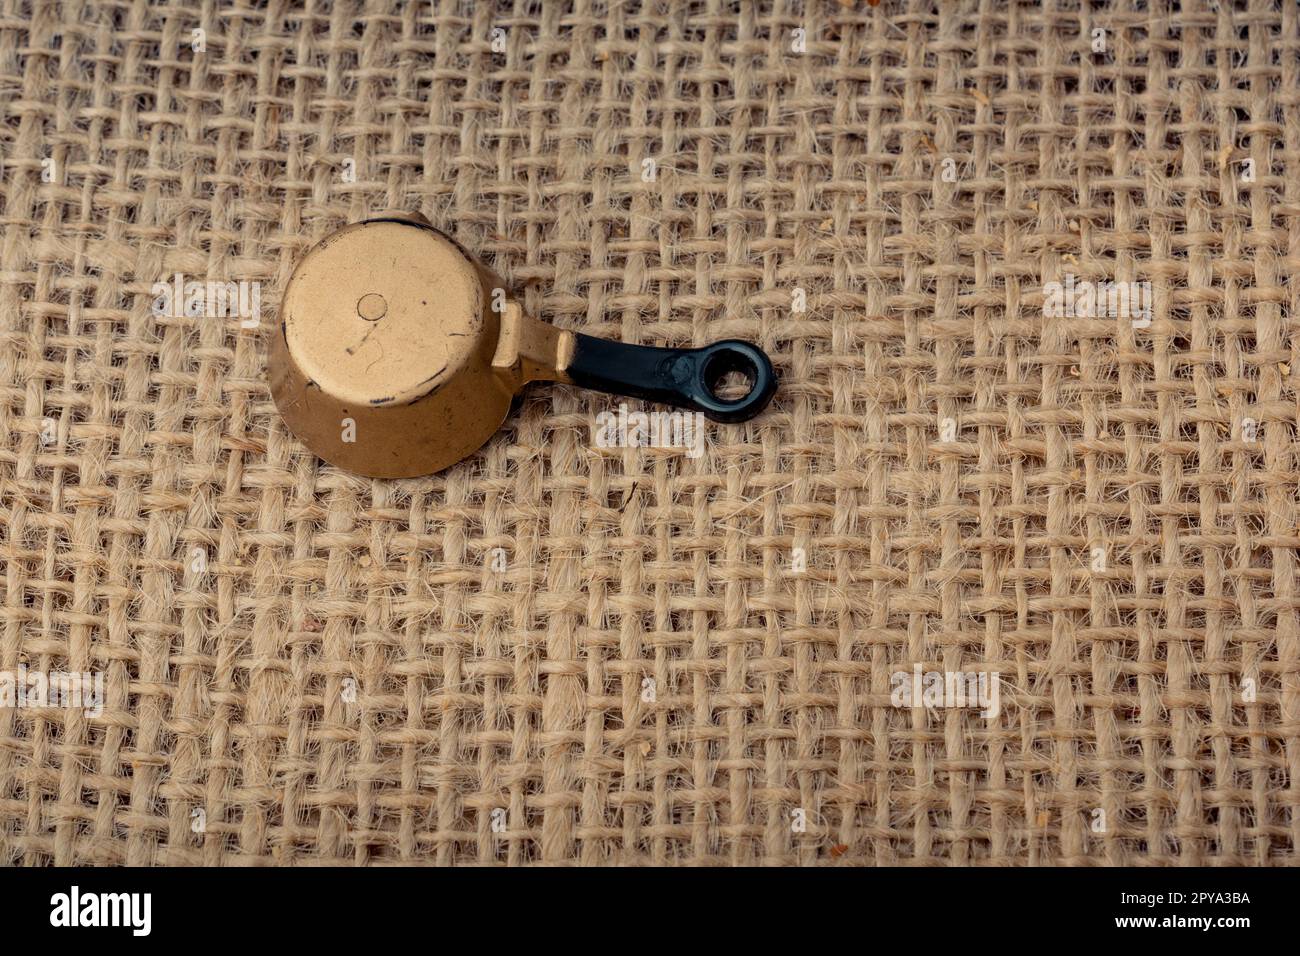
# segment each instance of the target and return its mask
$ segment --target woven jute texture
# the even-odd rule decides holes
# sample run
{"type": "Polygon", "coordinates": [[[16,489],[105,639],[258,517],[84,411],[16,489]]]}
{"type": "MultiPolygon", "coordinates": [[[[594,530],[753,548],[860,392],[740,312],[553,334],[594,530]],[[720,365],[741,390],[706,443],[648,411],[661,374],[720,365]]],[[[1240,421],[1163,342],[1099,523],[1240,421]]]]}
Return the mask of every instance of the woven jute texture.
{"type": "Polygon", "coordinates": [[[0,859],[9,864],[1294,864],[1300,839],[1300,641],[1296,579],[1300,254],[1300,10],[1292,0],[1101,6],[1073,2],[743,3],[173,3],[0,1],[0,426],[1,670],[103,674],[104,708],[0,708],[0,859]],[[295,261],[332,228],[386,209],[419,210],[504,276],[532,312],[562,326],[633,343],[691,345],[737,336],[765,347],[783,379],[775,404],[750,424],[708,426],[705,450],[600,446],[594,422],[620,400],[561,386],[533,387],[484,451],[436,477],[369,481],[322,464],[285,430],[265,382],[266,334],[295,261]],[[262,319],[155,310],[153,284],[174,278],[260,284],[262,319]],[[894,707],[895,674],[996,674],[997,714],[950,699],[894,707]],[[1055,310],[1051,285],[1136,282],[1133,301],[1055,310]]]}

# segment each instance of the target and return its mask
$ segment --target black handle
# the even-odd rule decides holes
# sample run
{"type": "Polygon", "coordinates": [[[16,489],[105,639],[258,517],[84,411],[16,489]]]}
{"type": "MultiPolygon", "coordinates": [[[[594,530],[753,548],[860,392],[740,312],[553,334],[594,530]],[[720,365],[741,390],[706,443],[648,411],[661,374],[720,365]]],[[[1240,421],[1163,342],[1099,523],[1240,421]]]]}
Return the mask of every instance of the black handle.
{"type": "Polygon", "coordinates": [[[596,338],[578,333],[573,357],[566,371],[571,380],[579,386],[617,395],[625,395],[699,411],[712,420],[725,423],[741,422],[753,418],[765,408],[776,392],[778,380],[770,360],[762,350],[749,343],[738,340],[725,340],[697,349],[671,349],[634,345],[596,338]],[[741,398],[730,400],[718,397],[716,390],[723,377],[729,372],[739,372],[752,383],[748,393],[741,398]]]}

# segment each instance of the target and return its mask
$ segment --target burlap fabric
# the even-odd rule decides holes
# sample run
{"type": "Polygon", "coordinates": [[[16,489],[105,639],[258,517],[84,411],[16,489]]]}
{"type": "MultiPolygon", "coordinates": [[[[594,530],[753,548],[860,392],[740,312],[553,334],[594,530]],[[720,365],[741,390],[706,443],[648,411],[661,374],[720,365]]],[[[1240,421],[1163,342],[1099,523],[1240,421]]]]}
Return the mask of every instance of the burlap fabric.
{"type": "Polygon", "coordinates": [[[0,667],[103,672],[104,710],[0,708],[0,858],[9,863],[1263,864],[1295,862],[1300,820],[1300,635],[1297,630],[1297,266],[1300,262],[1300,10],[1291,0],[1181,4],[801,3],[173,3],[0,1],[0,324],[0,540],[4,564],[0,667]],[[534,312],[568,328],[649,345],[750,338],[775,357],[783,387],[770,412],[746,426],[709,426],[706,452],[597,446],[592,420],[618,401],[563,387],[536,387],[481,455],[421,481],[369,481],[321,464],[284,429],[264,382],[265,334],[296,258],[335,226],[390,208],[419,209],[508,279],[534,312]],[[261,283],[264,321],[155,313],[150,289],[175,276],[261,283]],[[891,706],[892,674],[996,671],[1001,709],[891,706]],[[1054,314],[1049,282],[1149,282],[1149,316],[1054,314]]]}

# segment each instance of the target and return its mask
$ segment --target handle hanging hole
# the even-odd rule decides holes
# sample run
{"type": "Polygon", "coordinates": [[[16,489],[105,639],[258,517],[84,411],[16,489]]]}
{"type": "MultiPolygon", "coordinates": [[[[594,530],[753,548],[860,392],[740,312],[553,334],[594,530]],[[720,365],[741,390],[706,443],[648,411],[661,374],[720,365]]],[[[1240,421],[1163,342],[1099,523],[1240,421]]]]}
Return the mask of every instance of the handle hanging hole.
{"type": "Polygon", "coordinates": [[[750,356],[736,349],[721,349],[709,356],[704,364],[701,375],[705,390],[717,401],[727,405],[745,401],[754,391],[758,378],[758,369],[750,356]]]}

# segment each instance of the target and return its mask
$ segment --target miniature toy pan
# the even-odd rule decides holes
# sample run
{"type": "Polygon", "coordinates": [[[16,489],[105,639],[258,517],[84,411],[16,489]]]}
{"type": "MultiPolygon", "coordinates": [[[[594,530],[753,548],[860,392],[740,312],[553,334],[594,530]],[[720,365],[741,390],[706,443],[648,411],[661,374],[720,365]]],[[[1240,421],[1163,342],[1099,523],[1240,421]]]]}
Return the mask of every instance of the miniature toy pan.
{"type": "Polygon", "coordinates": [[[752,344],[732,339],[692,350],[627,345],[564,330],[526,315],[518,302],[507,298],[503,282],[420,216],[395,215],[344,226],[313,247],[297,265],[283,297],[279,322],[271,337],[267,369],[274,401],[292,432],[320,457],[347,470],[371,477],[411,477],[437,472],[466,458],[488,441],[506,419],[513,397],[530,381],[560,382],[695,410],[718,422],[748,421],[767,407],[778,385],[769,356],[752,344]],[[748,392],[738,397],[723,397],[718,386],[732,372],[748,381],[748,392]]]}

